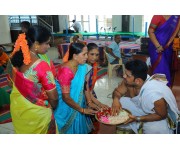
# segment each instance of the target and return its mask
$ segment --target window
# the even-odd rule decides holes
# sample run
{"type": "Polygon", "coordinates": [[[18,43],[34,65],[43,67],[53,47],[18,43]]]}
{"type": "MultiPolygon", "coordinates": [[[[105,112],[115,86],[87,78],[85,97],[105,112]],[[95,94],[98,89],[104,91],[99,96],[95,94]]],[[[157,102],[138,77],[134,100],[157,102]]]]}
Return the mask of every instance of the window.
{"type": "Polygon", "coordinates": [[[8,16],[9,18],[9,22],[10,26],[18,26],[19,28],[20,23],[23,21],[29,21],[33,26],[33,24],[37,24],[37,17],[34,15],[15,15],[13,16],[8,16]]]}
{"type": "Polygon", "coordinates": [[[91,32],[96,32],[96,17],[98,20],[98,31],[100,32],[109,31],[111,30],[112,32],[112,15],[96,15],[98,16],[94,15],[69,15],[69,19],[68,17],[69,23],[69,27],[71,27],[73,23],[72,24],[72,20],[74,20],[74,19],[78,22],[80,22],[82,26],[82,30],[84,31],[91,32]]]}
{"type": "Polygon", "coordinates": [[[108,32],[112,31],[112,15],[99,15],[97,16],[98,20],[98,24],[99,30],[98,28],[99,32],[108,32]]]}

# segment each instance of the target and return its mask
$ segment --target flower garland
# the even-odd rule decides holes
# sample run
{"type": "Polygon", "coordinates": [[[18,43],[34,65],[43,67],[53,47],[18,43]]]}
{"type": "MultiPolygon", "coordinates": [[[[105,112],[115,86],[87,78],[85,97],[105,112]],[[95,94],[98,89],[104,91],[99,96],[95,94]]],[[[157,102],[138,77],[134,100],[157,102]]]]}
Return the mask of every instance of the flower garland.
{"type": "Polygon", "coordinates": [[[21,33],[23,34],[19,34],[18,39],[16,41],[13,52],[12,51],[11,58],[17,51],[21,50],[19,49],[21,48],[23,54],[24,60],[23,61],[25,65],[28,65],[31,61],[30,52],[29,47],[27,42],[25,33],[21,33]]]}

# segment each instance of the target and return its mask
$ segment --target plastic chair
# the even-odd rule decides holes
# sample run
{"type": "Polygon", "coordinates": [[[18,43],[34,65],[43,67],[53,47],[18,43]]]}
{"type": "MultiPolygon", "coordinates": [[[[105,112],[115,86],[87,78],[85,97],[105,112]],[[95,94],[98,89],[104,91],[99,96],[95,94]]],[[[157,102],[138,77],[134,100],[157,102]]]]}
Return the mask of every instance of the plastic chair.
{"type": "Polygon", "coordinates": [[[114,57],[110,55],[110,54],[106,52],[106,48],[108,47],[106,47],[102,50],[104,50],[104,53],[107,59],[108,63],[108,77],[111,78],[112,78],[112,73],[113,69],[117,66],[122,66],[123,72],[124,75],[124,65],[122,61],[122,58],[119,59],[119,63],[117,64],[111,64],[109,61],[109,57],[113,57],[114,59],[114,57]]]}

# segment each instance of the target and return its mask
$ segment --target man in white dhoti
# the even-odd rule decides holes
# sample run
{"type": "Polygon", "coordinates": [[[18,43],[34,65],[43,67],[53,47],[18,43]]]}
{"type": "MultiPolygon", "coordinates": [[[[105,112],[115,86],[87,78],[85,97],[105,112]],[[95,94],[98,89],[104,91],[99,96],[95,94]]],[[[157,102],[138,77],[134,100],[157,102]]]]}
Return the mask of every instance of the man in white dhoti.
{"type": "Polygon", "coordinates": [[[151,76],[151,77],[147,75],[147,64],[139,60],[134,60],[127,63],[125,72],[124,77],[124,81],[114,90],[113,95],[113,100],[112,109],[113,115],[116,115],[122,107],[127,109],[131,111],[132,113],[129,120],[125,123],[130,123],[129,126],[137,133],[138,122],[143,122],[143,133],[148,134],[168,134],[173,133],[172,129],[170,128],[167,120],[168,114],[171,114],[171,119],[172,117],[175,121],[178,117],[179,112],[175,98],[170,88],[165,84],[167,83],[163,75],[155,75],[151,76]],[[128,97],[120,97],[127,93],[129,93],[128,97]]]}
{"type": "MultiPolygon", "coordinates": [[[[168,83],[164,79],[162,74],[154,75],[150,77],[146,74],[148,69],[146,63],[139,60],[132,60],[134,61],[127,62],[125,66],[125,70],[124,79],[120,85],[114,90],[113,95],[112,111],[112,115],[117,115],[121,108],[128,109],[132,114],[124,127],[128,127],[132,129],[136,133],[138,133],[139,122],[143,122],[143,134],[172,134],[173,130],[171,129],[167,120],[169,113],[174,122],[178,117],[179,112],[175,98],[170,88],[165,84],[168,83]]],[[[113,131],[113,127],[111,127],[111,131],[113,131]]]]}

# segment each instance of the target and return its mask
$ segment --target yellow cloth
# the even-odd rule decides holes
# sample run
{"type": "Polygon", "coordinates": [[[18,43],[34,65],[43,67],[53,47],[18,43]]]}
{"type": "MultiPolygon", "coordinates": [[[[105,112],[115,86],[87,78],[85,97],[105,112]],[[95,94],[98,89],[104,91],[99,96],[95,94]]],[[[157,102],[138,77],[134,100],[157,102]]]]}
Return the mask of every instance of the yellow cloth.
{"type": "Polygon", "coordinates": [[[31,103],[24,97],[21,94],[14,85],[13,88],[12,92],[10,96],[10,109],[12,118],[13,126],[14,124],[15,133],[20,134],[40,133],[43,134],[47,133],[49,124],[51,120],[52,112],[53,111],[49,108],[42,107],[31,103]]]}

